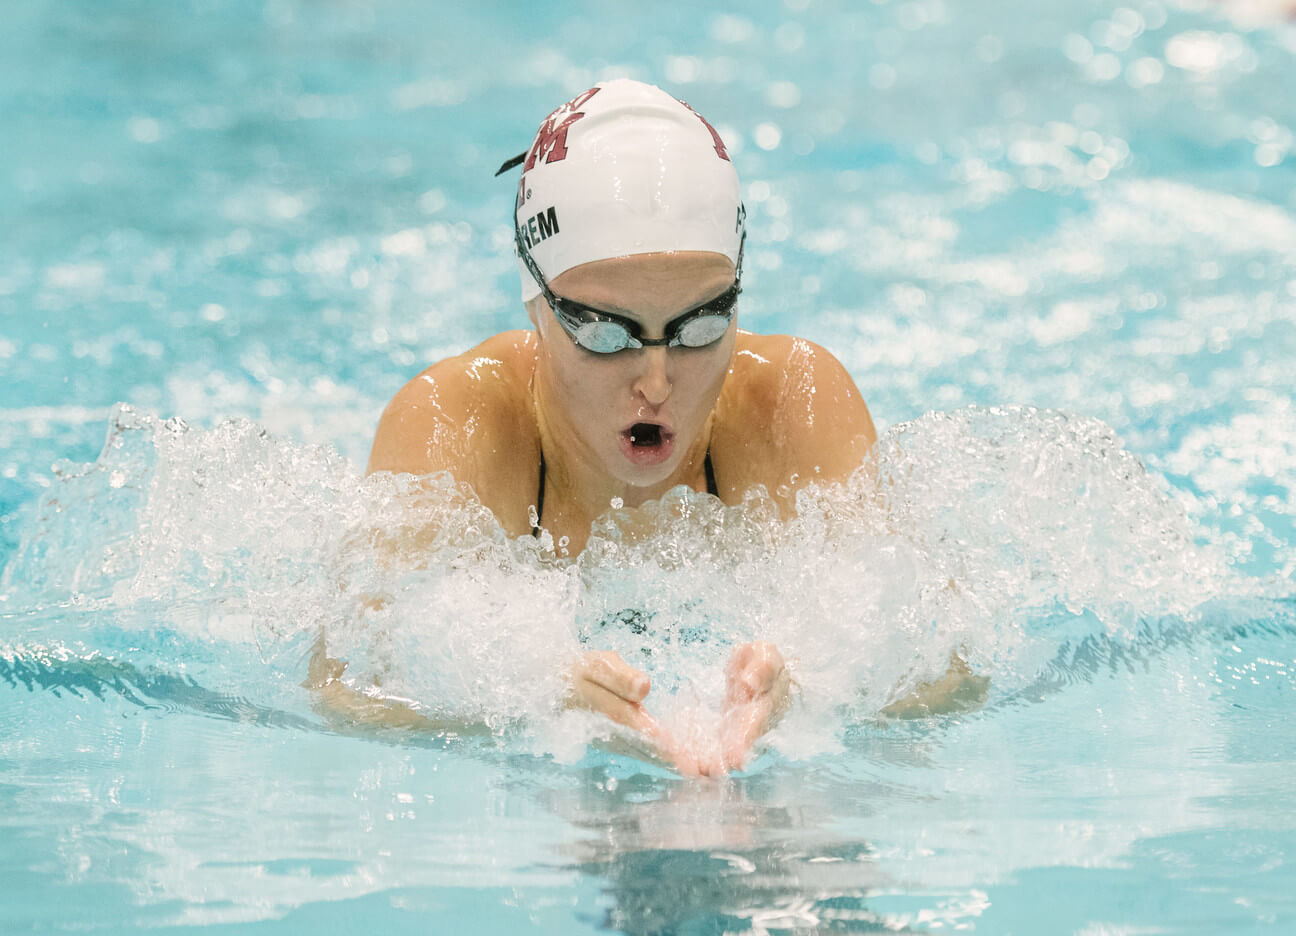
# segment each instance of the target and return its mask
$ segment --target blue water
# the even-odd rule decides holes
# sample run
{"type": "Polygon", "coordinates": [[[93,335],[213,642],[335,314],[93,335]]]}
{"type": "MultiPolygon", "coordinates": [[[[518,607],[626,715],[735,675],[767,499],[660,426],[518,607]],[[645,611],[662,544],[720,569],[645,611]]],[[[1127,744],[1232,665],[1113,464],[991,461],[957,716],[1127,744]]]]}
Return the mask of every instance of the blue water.
{"type": "Polygon", "coordinates": [[[1296,588],[1296,98],[1296,26],[1266,3],[765,2],[701,11],[687,4],[447,8],[404,2],[20,2],[6,6],[0,36],[0,834],[0,931],[323,932],[681,932],[1276,933],[1296,931],[1296,588]],[[532,542],[508,542],[464,495],[442,488],[411,511],[397,482],[360,479],[373,427],[387,398],[423,365],[525,321],[509,251],[510,184],[492,176],[551,107],[600,78],[621,75],[662,83],[717,124],[742,176],[750,226],[741,323],[818,340],[848,365],[878,422],[882,504],[851,489],[809,497],[791,527],[698,498],[664,506],[663,532],[640,544],[601,529],[578,564],[546,562],[532,542]],[[606,749],[589,721],[553,714],[554,673],[583,636],[648,662],[666,720],[703,726],[727,645],[764,635],[795,659],[802,698],[749,771],[723,781],[689,781],[606,749]],[[383,733],[330,721],[299,684],[320,627],[360,687],[375,682],[451,726],[436,734],[383,733]],[[953,649],[992,681],[983,709],[901,722],[878,716],[886,702],[941,670],[953,649]],[[470,549],[431,543],[420,569],[391,569],[375,535],[416,517],[457,532],[470,549]],[[630,608],[650,623],[643,635],[606,625],[630,608]],[[357,594],[391,598],[384,611],[364,612],[357,594]]]}

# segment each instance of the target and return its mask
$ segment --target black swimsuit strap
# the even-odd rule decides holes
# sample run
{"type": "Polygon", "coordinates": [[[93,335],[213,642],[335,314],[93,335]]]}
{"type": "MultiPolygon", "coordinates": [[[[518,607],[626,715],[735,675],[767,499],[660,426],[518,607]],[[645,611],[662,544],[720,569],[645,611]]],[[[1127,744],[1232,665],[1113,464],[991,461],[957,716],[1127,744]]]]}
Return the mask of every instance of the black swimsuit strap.
{"type": "MultiPolygon", "coordinates": [[[[540,522],[543,514],[546,477],[546,465],[542,449],[540,452],[538,480],[536,503],[536,522],[532,529],[533,537],[539,537],[541,531],[540,522]]],[[[708,447],[704,461],[704,469],[706,477],[707,491],[712,496],[719,496],[711,454],[708,447]]]]}
{"type": "Polygon", "coordinates": [[[541,530],[539,525],[543,512],[545,491],[546,471],[546,465],[542,449],[540,452],[538,486],[536,502],[536,522],[532,529],[532,535],[538,538],[541,530]]]}

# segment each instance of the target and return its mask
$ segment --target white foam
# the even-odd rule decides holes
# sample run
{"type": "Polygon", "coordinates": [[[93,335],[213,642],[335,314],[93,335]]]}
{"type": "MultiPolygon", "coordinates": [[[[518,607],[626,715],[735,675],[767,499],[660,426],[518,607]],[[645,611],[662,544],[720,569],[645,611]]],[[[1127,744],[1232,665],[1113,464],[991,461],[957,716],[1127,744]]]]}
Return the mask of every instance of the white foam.
{"type": "MultiPolygon", "coordinates": [[[[265,668],[229,675],[239,686],[209,686],[257,698],[259,681],[303,675],[303,650],[323,628],[331,655],[349,661],[345,677],[354,688],[407,701],[430,716],[524,729],[533,748],[573,758],[607,723],[557,715],[566,666],[583,649],[614,649],[654,679],[647,707],[677,732],[713,733],[723,697],[723,664],[734,646],[755,639],[772,640],[787,657],[800,687],[798,708],[771,738],[786,753],[801,757],[835,747],[845,726],[941,673],[956,651],[1003,693],[1029,682],[1063,639],[1049,632],[1048,620],[1084,615],[1111,633],[1132,632],[1147,616],[1190,616],[1228,585],[1221,561],[1203,544],[1164,488],[1101,422],[1018,407],[935,413],[889,430],[877,445],[877,482],[864,470],[847,486],[801,492],[798,518],[784,524],[762,490],[735,507],[679,488],[634,519],[655,532],[633,536],[624,510],[603,518],[577,561],[561,561],[530,537],[511,540],[469,491],[448,478],[357,477],[353,465],[329,449],[283,441],[242,420],[200,431],[118,407],[97,463],[63,469],[1,581],[7,607],[40,609],[68,602],[122,612],[148,607],[176,634],[242,660],[239,645],[256,646],[265,668]]],[[[158,617],[120,613],[119,626],[159,627],[158,617]]]]}

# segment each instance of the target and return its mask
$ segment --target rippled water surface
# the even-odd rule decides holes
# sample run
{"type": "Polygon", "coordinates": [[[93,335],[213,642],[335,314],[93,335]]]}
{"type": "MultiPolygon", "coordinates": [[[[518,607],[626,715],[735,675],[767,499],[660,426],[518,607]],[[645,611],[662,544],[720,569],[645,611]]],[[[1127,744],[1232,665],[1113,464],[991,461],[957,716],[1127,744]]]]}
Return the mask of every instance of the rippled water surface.
{"type": "Polygon", "coordinates": [[[1296,406],[1296,29],[1279,3],[767,2],[701,11],[686,5],[455,8],[402,2],[23,2],[7,7],[0,42],[0,783],[0,931],[123,930],[718,933],[1276,933],[1296,930],[1296,406]],[[806,492],[796,522],[777,524],[759,494],[730,509],[702,496],[670,496],[647,540],[623,535],[611,516],[576,562],[504,536],[471,497],[447,482],[415,497],[404,480],[360,477],[371,434],[384,401],[422,365],[524,321],[509,253],[511,184],[492,175],[551,107],[599,79],[621,75],[662,83],[717,124],[742,177],[750,227],[741,320],[749,329],[798,333],[830,347],[853,373],[879,424],[878,485],[806,492]],[[710,731],[729,647],[761,636],[795,660],[800,700],[744,774],[694,782],[610,750],[597,721],[555,709],[562,663],[583,646],[612,647],[653,673],[655,711],[677,731],[710,731]],[[446,729],[416,734],[360,728],[326,717],[300,683],[321,628],[351,681],[412,702],[446,729]],[[888,720],[882,707],[943,669],[954,650],[991,681],[984,707],[964,715],[888,720]],[[425,523],[443,531],[417,569],[383,563],[384,533],[425,523]]]}

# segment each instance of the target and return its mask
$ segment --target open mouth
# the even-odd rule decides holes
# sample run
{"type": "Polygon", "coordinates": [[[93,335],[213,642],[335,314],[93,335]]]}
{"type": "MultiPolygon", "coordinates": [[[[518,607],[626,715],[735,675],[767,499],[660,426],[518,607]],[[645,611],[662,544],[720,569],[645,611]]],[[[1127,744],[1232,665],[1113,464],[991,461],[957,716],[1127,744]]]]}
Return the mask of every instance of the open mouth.
{"type": "Polygon", "coordinates": [[[624,433],[632,445],[637,448],[657,447],[662,443],[664,436],[663,428],[658,424],[640,422],[633,425],[624,433]]]}
{"type": "Polygon", "coordinates": [[[621,431],[621,444],[624,455],[631,462],[643,467],[655,466],[669,461],[673,451],[673,433],[661,424],[645,422],[638,422],[621,431]]]}

